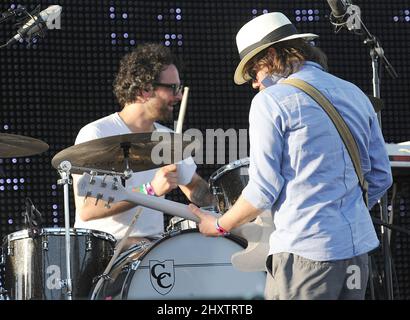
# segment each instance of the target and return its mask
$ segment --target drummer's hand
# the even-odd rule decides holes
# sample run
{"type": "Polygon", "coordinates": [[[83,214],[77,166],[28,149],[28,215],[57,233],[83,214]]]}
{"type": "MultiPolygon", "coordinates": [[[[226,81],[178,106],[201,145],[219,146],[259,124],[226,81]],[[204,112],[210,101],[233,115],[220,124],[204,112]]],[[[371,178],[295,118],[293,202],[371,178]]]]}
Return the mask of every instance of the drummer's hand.
{"type": "Polygon", "coordinates": [[[177,185],[178,179],[177,167],[175,164],[171,164],[160,168],[156,173],[154,179],[151,181],[151,185],[154,190],[156,196],[160,196],[164,195],[172,190],[178,188],[178,183],[177,185]]]}
{"type": "Polygon", "coordinates": [[[193,204],[189,204],[189,208],[193,214],[197,216],[200,220],[198,224],[199,231],[203,234],[207,236],[220,236],[220,233],[216,230],[215,223],[216,219],[213,215],[207,214],[202,211],[196,206],[193,204]]]}

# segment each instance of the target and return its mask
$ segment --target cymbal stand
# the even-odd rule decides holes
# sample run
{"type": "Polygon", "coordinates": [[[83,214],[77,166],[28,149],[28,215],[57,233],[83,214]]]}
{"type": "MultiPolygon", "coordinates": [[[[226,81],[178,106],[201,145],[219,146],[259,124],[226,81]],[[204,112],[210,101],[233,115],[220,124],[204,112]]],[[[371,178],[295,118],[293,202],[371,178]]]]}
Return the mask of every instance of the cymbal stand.
{"type": "Polygon", "coordinates": [[[131,177],[133,172],[130,168],[129,165],[129,152],[131,145],[129,142],[125,142],[120,145],[123,150],[125,167],[124,174],[124,179],[127,179],[131,177]]]}
{"type": "Polygon", "coordinates": [[[65,234],[65,238],[66,270],[66,279],[61,281],[62,287],[65,286],[67,290],[66,295],[66,300],[72,300],[72,284],[71,273],[70,250],[70,227],[69,204],[69,185],[72,184],[72,180],[70,178],[71,163],[68,161],[62,161],[58,167],[58,171],[61,177],[62,178],[58,180],[58,184],[64,186],[64,200],[65,234]]]}

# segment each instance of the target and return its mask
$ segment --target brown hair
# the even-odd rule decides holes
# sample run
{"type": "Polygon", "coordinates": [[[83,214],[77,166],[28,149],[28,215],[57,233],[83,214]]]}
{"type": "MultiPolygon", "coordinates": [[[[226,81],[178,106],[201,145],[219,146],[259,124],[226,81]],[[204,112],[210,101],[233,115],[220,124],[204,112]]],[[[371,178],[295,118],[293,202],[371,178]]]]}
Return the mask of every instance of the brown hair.
{"type": "Polygon", "coordinates": [[[125,56],[121,59],[118,73],[114,81],[113,90],[121,107],[124,107],[125,104],[134,102],[138,96],[145,90],[147,91],[151,90],[153,83],[158,80],[161,73],[167,66],[172,64],[177,65],[177,59],[172,53],[170,49],[160,44],[150,43],[140,45],[133,51],[125,56]]]}
{"type": "Polygon", "coordinates": [[[318,63],[327,71],[327,56],[320,48],[312,46],[310,43],[303,39],[295,39],[276,43],[257,54],[244,66],[244,75],[249,79],[249,74],[253,70],[255,71],[265,67],[268,69],[268,73],[280,75],[284,77],[288,77],[291,74],[299,71],[305,61],[312,61],[318,63]],[[275,51],[269,49],[274,47],[275,51]]]}

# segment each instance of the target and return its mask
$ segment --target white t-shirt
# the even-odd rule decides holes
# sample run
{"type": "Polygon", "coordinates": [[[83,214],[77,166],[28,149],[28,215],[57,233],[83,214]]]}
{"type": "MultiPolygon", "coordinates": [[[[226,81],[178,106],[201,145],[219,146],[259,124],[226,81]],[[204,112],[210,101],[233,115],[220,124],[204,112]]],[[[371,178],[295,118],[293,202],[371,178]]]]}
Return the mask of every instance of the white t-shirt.
{"type": "MultiPolygon", "coordinates": [[[[76,209],[76,214],[74,227],[103,231],[112,235],[117,239],[122,239],[136,212],[137,206],[127,211],[107,217],[88,221],[81,220],[78,209],[76,209]]],[[[75,143],[78,144],[92,140],[110,136],[132,133],[117,113],[115,113],[88,124],[81,129],[78,134],[75,143]]],[[[144,207],[140,216],[134,226],[129,236],[142,237],[160,235],[164,230],[163,212],[144,207]]],[[[179,184],[188,184],[192,179],[197,167],[192,158],[187,158],[178,166],[179,184]]],[[[125,188],[131,188],[152,181],[158,168],[155,169],[133,173],[131,178],[125,181],[125,188]]],[[[173,132],[170,129],[157,123],[153,123],[157,131],[164,132],[173,132]]],[[[79,176],[73,175],[75,183],[79,176]]]]}

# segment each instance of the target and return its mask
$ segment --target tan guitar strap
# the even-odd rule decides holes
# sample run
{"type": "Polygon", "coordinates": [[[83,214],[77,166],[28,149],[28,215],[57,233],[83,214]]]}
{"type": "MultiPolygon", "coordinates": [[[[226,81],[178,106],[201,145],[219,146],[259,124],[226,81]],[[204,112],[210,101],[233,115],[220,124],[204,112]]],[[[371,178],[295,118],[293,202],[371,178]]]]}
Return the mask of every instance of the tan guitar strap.
{"type": "Polygon", "coordinates": [[[314,87],[308,83],[302,80],[292,78],[294,79],[287,79],[279,83],[291,85],[301,90],[307,94],[321,106],[333,122],[339,133],[351,158],[353,164],[363,193],[363,199],[368,207],[368,184],[364,177],[360,163],[360,156],[357,144],[349,128],[341,116],[330,101],[319,91],[314,87]]]}

